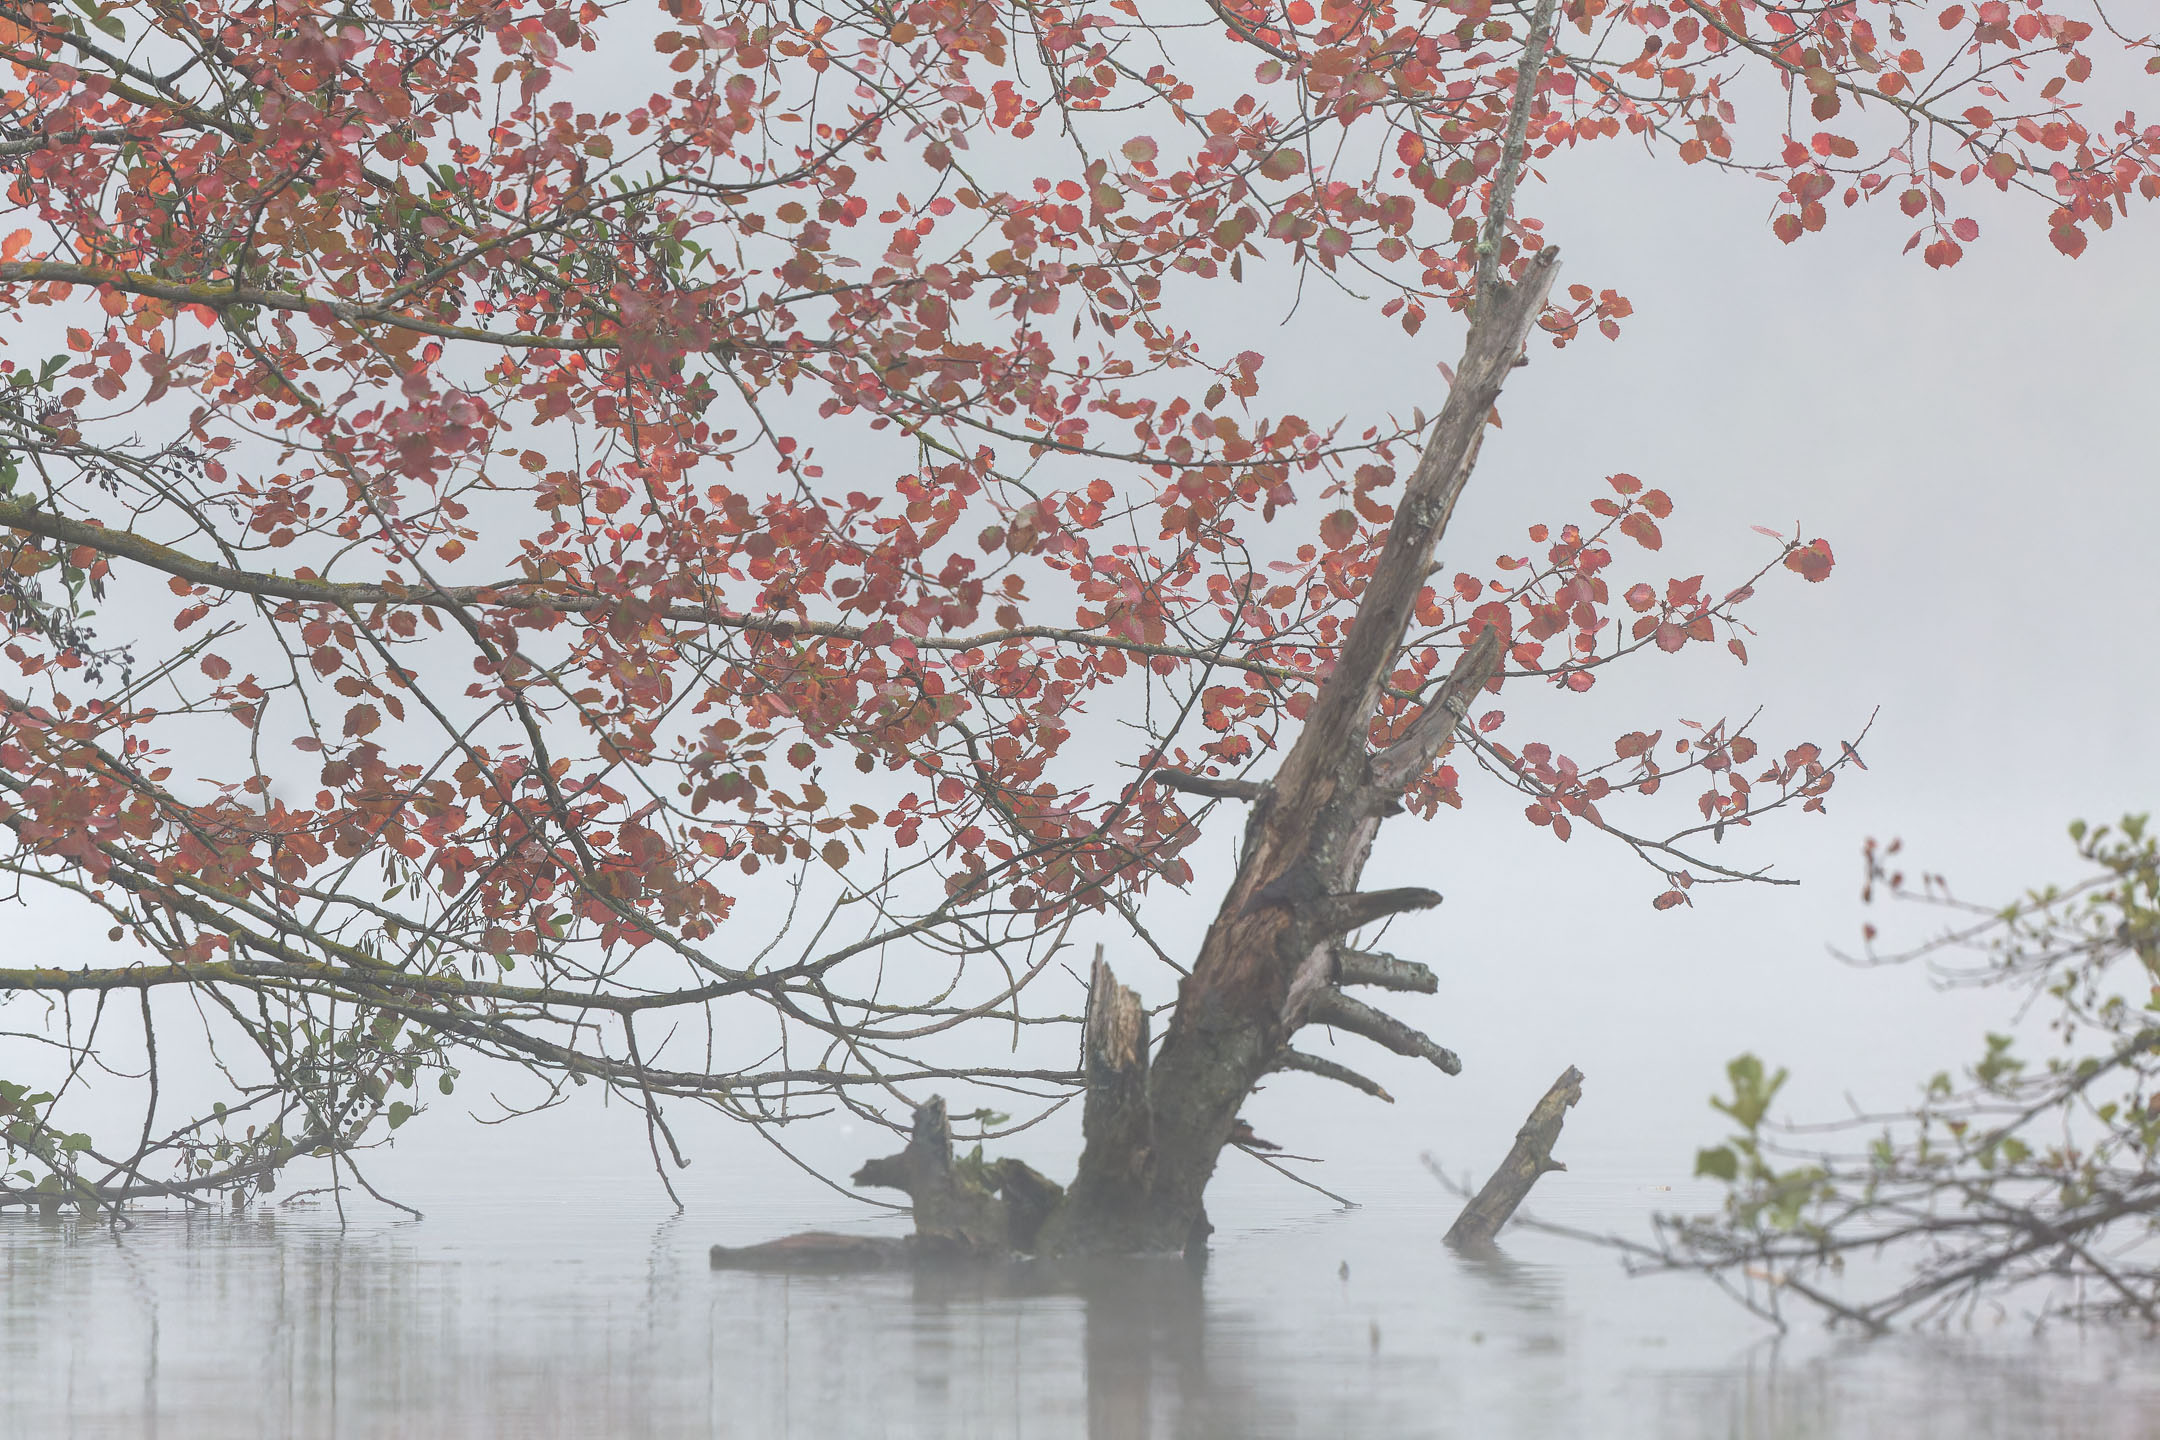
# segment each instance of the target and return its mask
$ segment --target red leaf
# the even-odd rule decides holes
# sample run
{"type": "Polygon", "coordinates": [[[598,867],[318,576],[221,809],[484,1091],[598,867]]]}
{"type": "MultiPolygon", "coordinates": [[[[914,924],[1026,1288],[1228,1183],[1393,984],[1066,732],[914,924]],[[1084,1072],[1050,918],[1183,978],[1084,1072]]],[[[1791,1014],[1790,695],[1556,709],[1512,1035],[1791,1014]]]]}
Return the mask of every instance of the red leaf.
{"type": "Polygon", "coordinates": [[[1332,512],[1322,520],[1320,529],[1321,539],[1331,550],[1341,550],[1354,540],[1359,522],[1354,511],[1346,507],[1332,512]]]}
{"type": "Polygon", "coordinates": [[[1637,612],[1646,612],[1656,604],[1656,593],[1652,587],[1646,583],[1639,582],[1626,592],[1624,597],[1629,606],[1637,612]]]}
{"type": "Polygon", "coordinates": [[[1681,890],[1673,889],[1660,894],[1652,901],[1655,909],[1662,911],[1687,903],[1687,897],[1681,890]]]}
{"type": "Polygon", "coordinates": [[[1638,511],[1625,516],[1620,523],[1620,531],[1646,549],[1654,551],[1662,548],[1662,535],[1654,520],[1648,515],[1638,511]]]}
{"type": "Polygon", "coordinates": [[[1826,540],[1817,538],[1789,553],[1784,560],[1785,567],[1800,575],[1811,583],[1818,583],[1828,577],[1834,565],[1834,556],[1826,540]]]}
{"type": "Polygon", "coordinates": [[[372,732],[380,726],[380,713],[371,705],[355,705],[349,710],[344,722],[344,733],[351,737],[362,737],[372,732]]]}
{"type": "Polygon", "coordinates": [[[2083,231],[2073,224],[2056,225],[2050,232],[2050,239],[2057,249],[2070,258],[2076,258],[2086,249],[2087,239],[2083,231]]]}

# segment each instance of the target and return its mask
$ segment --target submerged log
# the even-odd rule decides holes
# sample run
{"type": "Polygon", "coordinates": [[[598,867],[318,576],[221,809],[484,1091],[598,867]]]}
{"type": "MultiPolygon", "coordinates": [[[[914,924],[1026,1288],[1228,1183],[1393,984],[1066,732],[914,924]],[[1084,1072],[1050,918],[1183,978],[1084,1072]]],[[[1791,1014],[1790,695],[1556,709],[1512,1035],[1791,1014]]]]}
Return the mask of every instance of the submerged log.
{"type": "Polygon", "coordinates": [[[711,1246],[710,1265],[713,1269],[800,1272],[852,1272],[893,1268],[913,1263],[917,1253],[909,1237],[881,1237],[814,1231],[743,1247],[711,1246]]]}
{"type": "Polygon", "coordinates": [[[1567,1169],[1550,1155],[1561,1131],[1567,1110],[1580,1100],[1583,1075],[1571,1065],[1552,1085],[1519,1130],[1509,1154],[1459,1216],[1444,1238],[1449,1247],[1468,1250],[1489,1248],[1537,1180],[1545,1173],[1567,1169]]]}

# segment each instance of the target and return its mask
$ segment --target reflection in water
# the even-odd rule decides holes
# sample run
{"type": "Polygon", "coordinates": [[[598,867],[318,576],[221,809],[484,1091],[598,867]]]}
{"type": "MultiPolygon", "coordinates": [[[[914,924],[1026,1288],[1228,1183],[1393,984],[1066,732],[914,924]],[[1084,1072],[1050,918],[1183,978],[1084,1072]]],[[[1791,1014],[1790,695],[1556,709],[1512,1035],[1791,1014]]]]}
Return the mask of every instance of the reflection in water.
{"type": "Polygon", "coordinates": [[[1466,1261],[1441,1252],[1423,1215],[1377,1209],[1228,1238],[1204,1276],[1176,1261],[973,1273],[813,1277],[712,1274],[701,1263],[711,1221],[626,1224],[601,1209],[562,1206],[507,1221],[493,1213],[340,1230],[318,1218],[151,1216],[127,1233],[72,1221],[0,1220],[0,1435],[298,1440],[518,1436],[1127,1440],[1470,1436],[1730,1437],[2147,1436],[2159,1395],[2140,1342],[2034,1341],[2013,1323],[1991,1337],[1842,1346],[1809,1336],[1774,1347],[1741,1315],[1694,1286],[1624,1279],[1596,1253],[1518,1243],[1510,1254],[1466,1261]]]}

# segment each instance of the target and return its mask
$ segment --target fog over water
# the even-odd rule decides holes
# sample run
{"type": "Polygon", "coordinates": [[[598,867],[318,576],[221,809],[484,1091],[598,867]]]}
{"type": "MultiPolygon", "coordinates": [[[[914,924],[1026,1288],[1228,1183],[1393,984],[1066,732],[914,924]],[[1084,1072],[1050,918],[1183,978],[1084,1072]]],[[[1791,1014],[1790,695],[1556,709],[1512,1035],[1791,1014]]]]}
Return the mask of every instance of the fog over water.
{"type": "MultiPolygon", "coordinates": [[[[326,1204],[213,1220],[148,1216],[133,1230],[0,1216],[0,1437],[727,1436],[731,1437],[2134,1436],[2160,1425],[2149,1342],[2031,1331],[2016,1314],[1982,1316],[1975,1334],[1841,1343],[1803,1323],[1784,1341],[1704,1284],[1627,1278],[1609,1253],[1517,1231],[1502,1262],[1465,1262],[1438,1244],[1454,1207],[1417,1164],[1420,1151],[1481,1173],[1563,1066],[1585,1071],[1584,1098],[1529,1209],[1582,1227],[1639,1232],[1649,1211],[1709,1203],[1687,1178],[1694,1150],[1720,1133],[1703,1100],[1741,1049],[1791,1067],[1795,1113],[1902,1104],[1927,1072],[1972,1057],[1998,1002],[1933,992],[1922,974],[1847,970],[1824,947],[1856,940],[1860,842],[1890,834],[1976,899],[2074,873],[2063,824],[2155,806],[2154,552],[2160,509],[2149,427],[2160,385],[2160,282],[2137,218],[2072,264],[2053,256],[2034,214],[1997,217],[1961,267],[1941,276],[1898,256],[1894,216],[1865,216],[1785,250],[1763,225],[1766,192],[1609,153],[1559,167],[1536,201],[1578,281],[1625,290],[1638,306],[1619,345],[1588,339],[1519,373],[1442,558],[1487,561],[1533,522],[1575,518],[1613,470],[1637,473],[1679,504],[1659,565],[1732,577],[1756,563],[1755,523],[1830,538],[1840,563],[1828,584],[1774,583],[1750,607],[1753,662],[1649,663],[1605,683],[1600,734],[1765,707],[1764,735],[1836,743],[1880,708],[1861,772],[1840,779],[1826,817],[1783,817],[1730,847],[1803,885],[1699,892],[1695,909],[1652,913],[1653,876],[1593,837],[1562,846],[1473,784],[1465,813],[1383,831],[1369,884],[1433,884],[1447,904],[1390,934],[1387,947],[1438,969],[1441,991],[1395,1007],[1465,1059],[1460,1078],[1386,1058],[1368,1067],[1399,1099],[1389,1108],[1305,1077],[1278,1077],[1246,1112],[1261,1133],[1326,1163],[1307,1173],[1362,1204],[1350,1212],[1230,1154],[1209,1205],[1221,1232],[1204,1278],[1164,1265],[1000,1282],[714,1276],[704,1250],[815,1226],[901,1227],[809,1177],[747,1130],[680,1108],[685,1214],[671,1215],[634,1114],[583,1103],[495,1129],[464,1117],[496,1080],[478,1070],[374,1160],[373,1179],[425,1221],[349,1199],[347,1229],[326,1204]]],[[[1317,300],[1270,343],[1271,365],[1307,379],[1306,414],[1436,401],[1453,334],[1331,349],[1329,309],[1317,300]]],[[[41,902],[0,936],[53,965],[102,956],[102,925],[41,902]]],[[[1190,894],[1155,898],[1145,920],[1171,953],[1191,953],[1220,888],[1234,816],[1190,894]]],[[[828,1175],[895,1147],[889,1137],[835,1118],[790,1128],[788,1144],[828,1175]]],[[[1062,1178],[1077,1151],[1075,1115],[997,1145],[1062,1178]]],[[[1134,965],[1148,1001],[1168,1000],[1171,976],[1134,965]]]]}

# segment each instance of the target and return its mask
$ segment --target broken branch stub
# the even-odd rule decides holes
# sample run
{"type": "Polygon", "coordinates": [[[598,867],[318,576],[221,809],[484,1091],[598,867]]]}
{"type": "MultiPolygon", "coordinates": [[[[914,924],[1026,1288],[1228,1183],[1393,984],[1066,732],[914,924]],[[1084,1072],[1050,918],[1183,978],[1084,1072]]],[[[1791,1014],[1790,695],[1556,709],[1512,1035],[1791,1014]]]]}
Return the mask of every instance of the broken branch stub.
{"type": "Polygon", "coordinates": [[[1438,990],[1437,976],[1428,966],[1384,953],[1342,948],[1337,951],[1335,982],[1340,985],[1363,985],[1400,991],[1433,994],[1438,990]]]}
{"type": "Polygon", "coordinates": [[[1490,1247],[1540,1176],[1548,1172],[1566,1170],[1566,1166],[1550,1156],[1564,1123],[1566,1111],[1580,1100],[1583,1075],[1571,1065],[1552,1085],[1519,1130],[1509,1154],[1459,1216],[1444,1237],[1446,1245],[1459,1249],[1480,1249],[1490,1247]]]}

